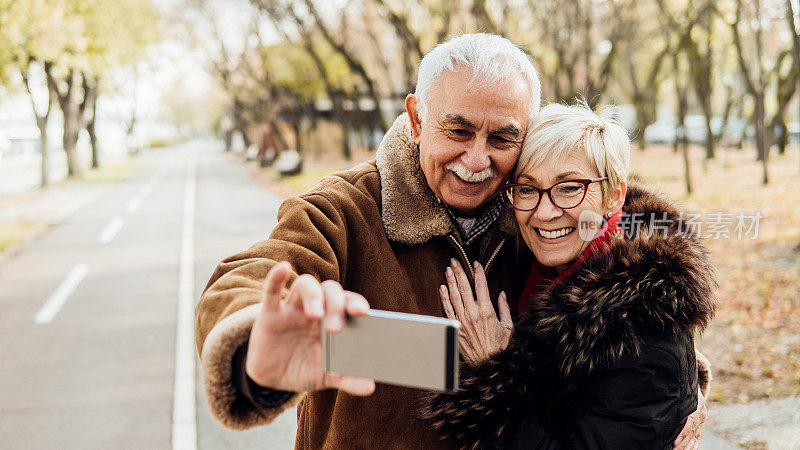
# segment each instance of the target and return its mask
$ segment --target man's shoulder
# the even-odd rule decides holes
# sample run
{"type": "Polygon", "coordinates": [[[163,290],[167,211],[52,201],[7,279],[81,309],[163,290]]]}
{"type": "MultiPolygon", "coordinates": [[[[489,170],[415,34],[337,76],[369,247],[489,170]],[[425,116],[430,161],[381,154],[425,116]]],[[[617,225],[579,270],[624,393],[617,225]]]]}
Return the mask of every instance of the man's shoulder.
{"type": "Polygon", "coordinates": [[[380,175],[374,159],[359,164],[349,169],[329,174],[324,177],[314,186],[299,197],[323,196],[330,201],[337,200],[338,204],[343,201],[370,198],[379,203],[381,196],[381,184],[380,175]]]}

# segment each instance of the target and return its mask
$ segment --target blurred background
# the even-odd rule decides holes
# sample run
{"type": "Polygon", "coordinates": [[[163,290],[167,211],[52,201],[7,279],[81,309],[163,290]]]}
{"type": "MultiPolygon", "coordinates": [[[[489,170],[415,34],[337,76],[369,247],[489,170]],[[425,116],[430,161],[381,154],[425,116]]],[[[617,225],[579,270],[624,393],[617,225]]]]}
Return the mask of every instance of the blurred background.
{"type": "Polygon", "coordinates": [[[665,192],[693,215],[712,253],[720,281],[718,316],[696,344],[712,361],[715,376],[703,448],[800,448],[800,39],[800,4],[795,0],[158,0],[0,0],[0,343],[0,448],[141,448],[284,448],[293,446],[294,416],[286,413],[276,425],[245,433],[229,433],[209,418],[191,342],[191,309],[218,261],[268,236],[282,198],[303,192],[327,174],[369,160],[414,86],[420,57],[451,35],[480,31],[505,35],[534,57],[546,102],[571,102],[582,96],[595,108],[610,104],[633,141],[633,175],[665,192]]]}

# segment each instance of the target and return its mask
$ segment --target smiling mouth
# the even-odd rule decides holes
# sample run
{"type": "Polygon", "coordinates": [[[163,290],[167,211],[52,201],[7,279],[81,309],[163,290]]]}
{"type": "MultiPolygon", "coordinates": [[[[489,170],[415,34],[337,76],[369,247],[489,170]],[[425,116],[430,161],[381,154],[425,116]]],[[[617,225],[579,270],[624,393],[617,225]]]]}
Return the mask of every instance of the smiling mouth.
{"type": "Polygon", "coordinates": [[[464,179],[457,173],[453,171],[450,172],[460,181],[467,184],[474,185],[478,185],[486,181],[486,180],[473,181],[464,179]]]}
{"type": "Polygon", "coordinates": [[[575,231],[575,227],[566,227],[561,229],[553,230],[544,230],[539,228],[535,228],[536,232],[542,237],[548,239],[556,239],[570,234],[575,231]]]}

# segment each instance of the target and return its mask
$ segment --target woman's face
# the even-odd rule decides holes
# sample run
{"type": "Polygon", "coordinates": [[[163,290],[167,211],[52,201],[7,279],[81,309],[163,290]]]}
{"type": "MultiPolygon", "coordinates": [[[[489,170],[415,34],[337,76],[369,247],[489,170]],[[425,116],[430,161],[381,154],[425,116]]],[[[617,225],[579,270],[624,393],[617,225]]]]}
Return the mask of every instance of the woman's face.
{"type": "MultiPolygon", "coordinates": [[[[594,236],[580,231],[588,228],[598,230],[602,224],[602,219],[608,211],[604,204],[600,181],[589,185],[584,199],[578,206],[568,209],[562,209],[554,205],[547,194],[543,195],[537,207],[531,211],[515,211],[523,239],[542,265],[562,269],[575,260],[588,246],[594,236]]],[[[601,177],[592,166],[583,152],[574,151],[562,162],[549,162],[527,169],[520,174],[516,182],[528,184],[541,189],[549,188],[558,182],[579,179],[592,179],[601,177]]]]}

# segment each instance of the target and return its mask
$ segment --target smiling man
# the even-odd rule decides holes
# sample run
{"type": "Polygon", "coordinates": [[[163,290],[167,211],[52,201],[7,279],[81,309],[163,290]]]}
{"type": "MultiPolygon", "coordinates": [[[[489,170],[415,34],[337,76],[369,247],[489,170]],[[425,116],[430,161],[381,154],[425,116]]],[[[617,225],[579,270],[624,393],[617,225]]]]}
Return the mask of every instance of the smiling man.
{"type": "Polygon", "coordinates": [[[320,324],[333,333],[340,331],[346,314],[357,316],[372,308],[437,316],[443,316],[437,288],[445,283],[444,270],[454,258],[471,271],[475,261],[482,264],[493,300],[503,290],[514,306],[530,267],[531,252],[518,252],[513,214],[502,205],[498,191],[515,166],[531,115],[539,111],[540,82],[529,57],[507,39],[489,34],[466,34],[439,45],[422,59],[415,93],[406,97],[405,111],[386,134],[373,160],[328,177],[303,195],[287,199],[278,212],[278,223],[269,238],[220,262],[209,281],[196,310],[196,342],[200,352],[209,407],[216,418],[229,428],[242,429],[271,422],[279,413],[299,402],[296,448],[446,448],[417,417],[419,390],[375,383],[362,378],[326,375],[322,369],[320,324]]]}
{"type": "Polygon", "coordinates": [[[209,405],[216,418],[229,428],[242,429],[270,422],[276,415],[299,401],[297,447],[438,448],[445,446],[418,421],[415,401],[422,391],[381,384],[353,377],[334,377],[324,374],[321,364],[320,319],[331,332],[341,330],[345,314],[360,315],[370,308],[443,316],[437,290],[444,281],[444,269],[454,257],[467,267],[480,260],[490,277],[493,299],[502,291],[516,299],[530,263],[519,260],[510,235],[514,233],[513,214],[504,214],[498,190],[511,173],[519,154],[530,115],[539,110],[540,83],[530,58],[506,38],[486,34],[466,34],[438,46],[421,61],[416,92],[406,98],[406,113],[398,118],[385,136],[374,160],[330,176],[302,196],[286,199],[279,212],[278,223],[268,239],[222,261],[212,275],[197,307],[196,336],[204,372],[209,405]]]}

